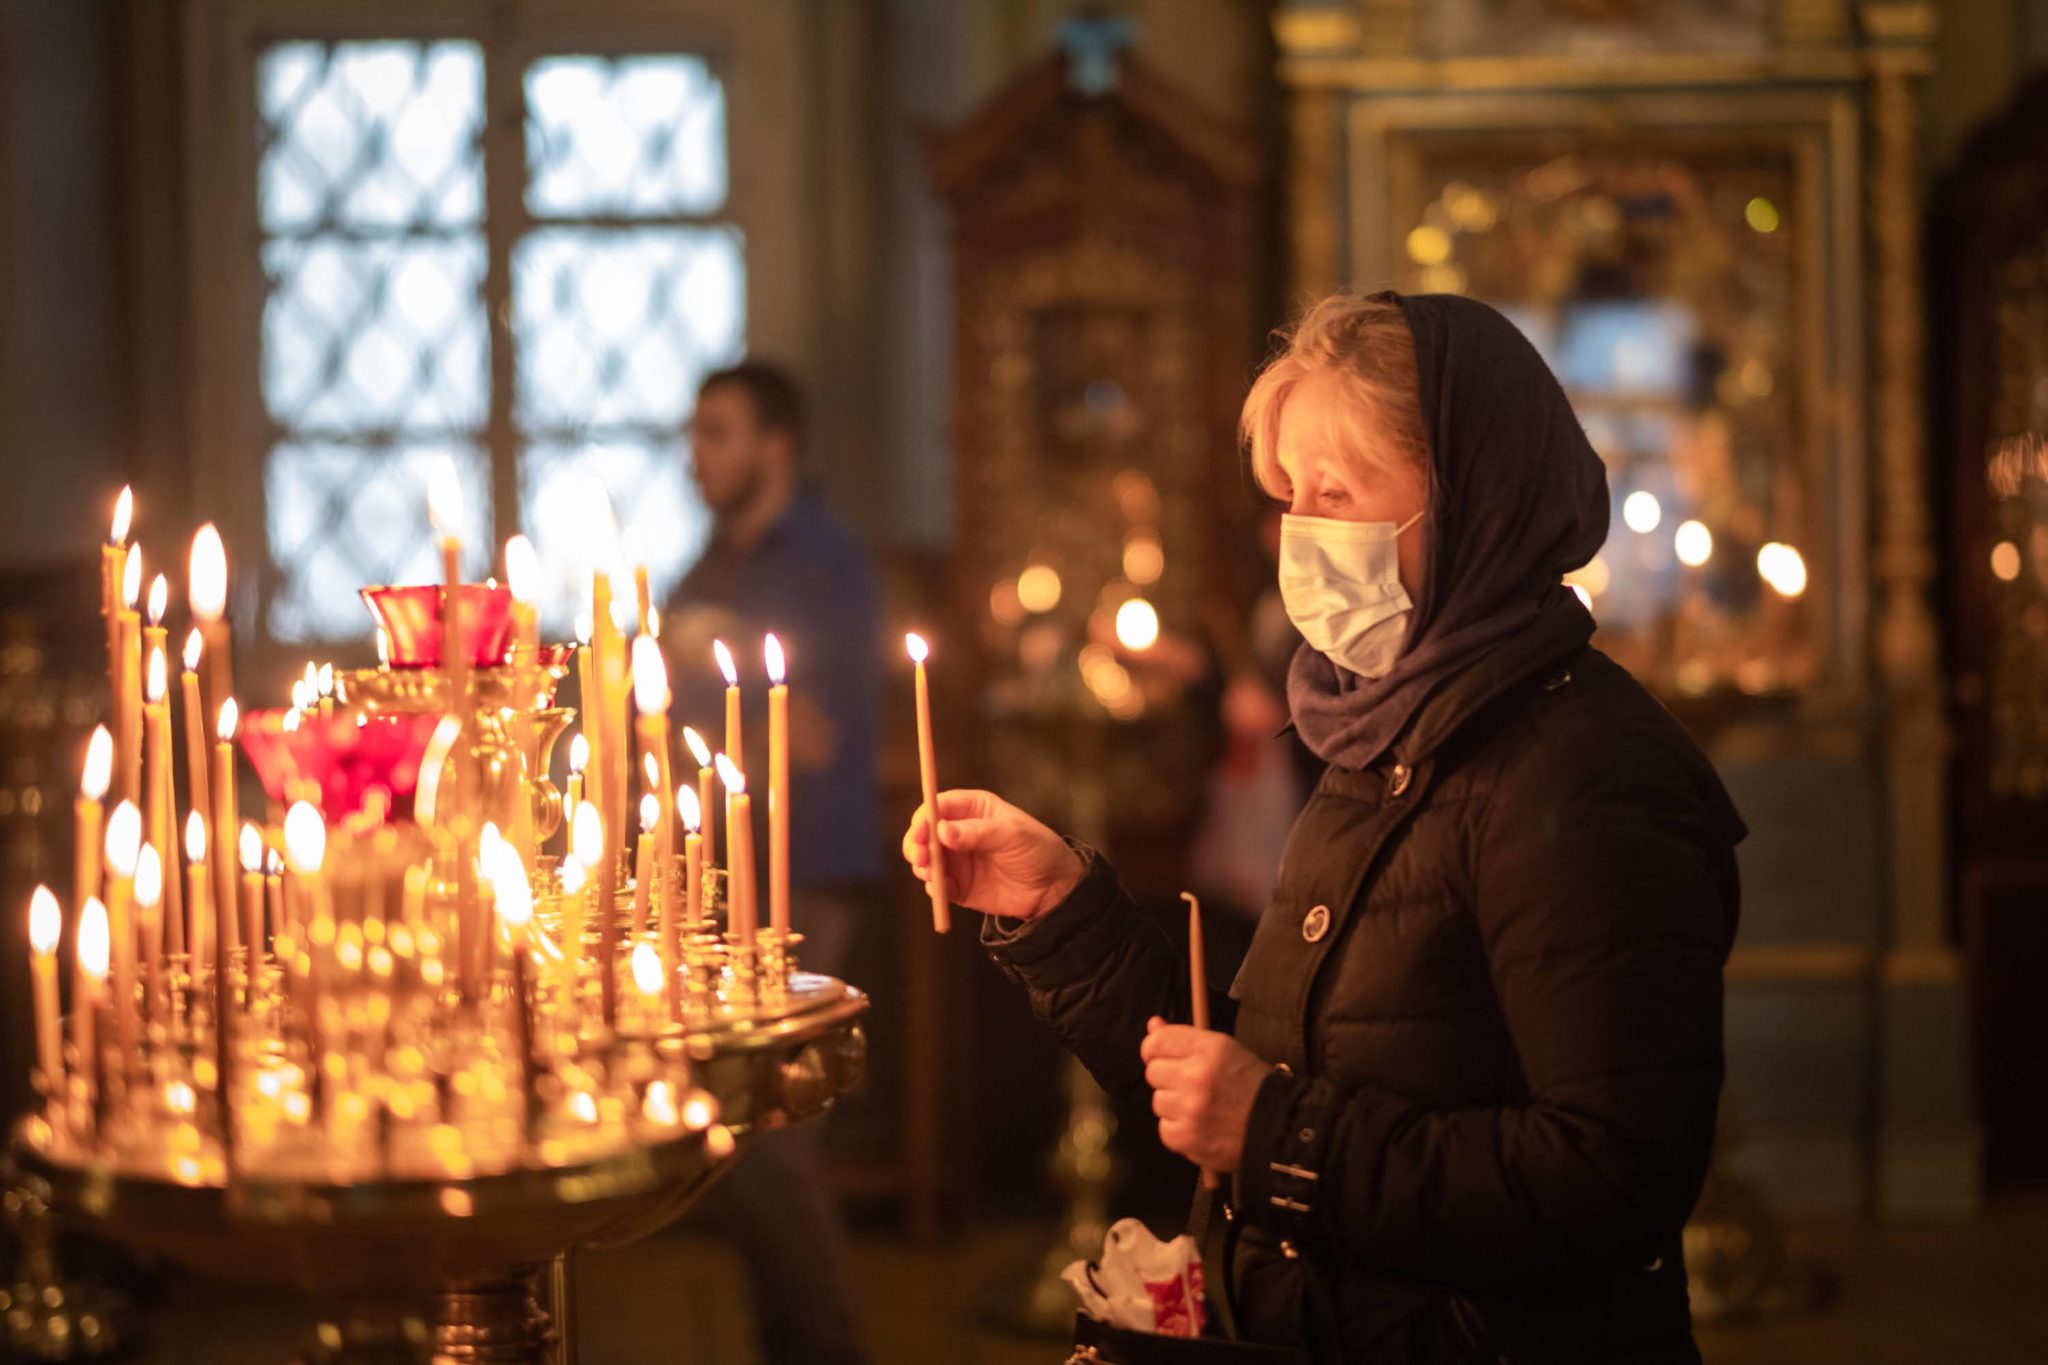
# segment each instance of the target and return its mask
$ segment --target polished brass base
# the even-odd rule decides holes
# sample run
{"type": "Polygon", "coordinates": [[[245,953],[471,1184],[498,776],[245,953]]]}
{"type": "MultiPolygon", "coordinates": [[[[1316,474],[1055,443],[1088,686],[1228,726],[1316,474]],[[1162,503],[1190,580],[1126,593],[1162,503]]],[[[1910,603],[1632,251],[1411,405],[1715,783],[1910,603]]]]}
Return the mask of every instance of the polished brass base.
{"type": "Polygon", "coordinates": [[[437,1319],[433,1331],[432,1365],[552,1365],[557,1338],[553,1323],[538,1299],[538,1268],[526,1266],[499,1273],[466,1277],[453,1282],[439,1294],[437,1319]]]}
{"type": "Polygon", "coordinates": [[[97,1284],[65,1276],[55,1253],[52,1220],[40,1183],[8,1167],[0,1175],[5,1182],[4,1207],[6,1221],[20,1248],[15,1281],[0,1289],[0,1360],[30,1362],[88,1361],[109,1357],[131,1346],[135,1332],[133,1309],[124,1296],[97,1284]]]}

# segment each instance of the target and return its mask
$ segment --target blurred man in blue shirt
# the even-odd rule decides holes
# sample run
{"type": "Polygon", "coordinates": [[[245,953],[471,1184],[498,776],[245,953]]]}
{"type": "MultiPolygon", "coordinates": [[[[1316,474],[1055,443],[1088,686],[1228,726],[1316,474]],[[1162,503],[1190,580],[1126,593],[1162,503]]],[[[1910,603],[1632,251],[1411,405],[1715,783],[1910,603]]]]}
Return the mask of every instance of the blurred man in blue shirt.
{"type": "MultiPolygon", "coordinates": [[[[775,632],[787,655],[790,690],[790,789],[792,928],[806,936],[797,956],[805,968],[841,975],[863,891],[879,872],[878,782],[875,733],[880,644],[877,583],[867,552],[802,476],[805,418],[801,389],[787,371],[752,359],[709,375],[701,385],[690,432],[693,478],[713,520],[712,539],[667,603],[663,639],[682,719],[699,727],[714,748],[723,746],[723,682],[712,665],[711,640],[723,638],[739,663],[745,708],[743,768],[763,788],[767,772],[766,680],[761,651],[764,634],[775,632]]],[[[845,1274],[844,1234],[813,1124],[758,1135],[744,1148],[735,1169],[706,1195],[705,1217],[731,1234],[749,1264],[764,1360],[817,1362],[863,1359],[845,1274]]],[[[766,801],[755,800],[760,883],[766,887],[766,801]]]]}

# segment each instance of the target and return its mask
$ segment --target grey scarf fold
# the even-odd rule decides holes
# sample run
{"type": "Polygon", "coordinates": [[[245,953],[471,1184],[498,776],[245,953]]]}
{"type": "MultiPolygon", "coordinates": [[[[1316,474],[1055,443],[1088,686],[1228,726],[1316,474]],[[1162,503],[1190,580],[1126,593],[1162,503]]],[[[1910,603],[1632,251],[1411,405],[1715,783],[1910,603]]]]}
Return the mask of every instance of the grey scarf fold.
{"type": "Polygon", "coordinates": [[[1610,529],[1605,467],[1590,445],[1562,389],[1532,345],[1506,318],[1484,303],[1451,295],[1388,296],[1398,301],[1416,340],[1420,406],[1431,457],[1429,504],[1423,523],[1430,550],[1401,652],[1388,675],[1368,681],[1303,645],[1289,667],[1288,696],[1295,727],[1314,754],[1343,768],[1365,768],[1387,751],[1431,693],[1509,639],[1531,627],[1590,636],[1592,620],[1559,580],[1595,555],[1610,529]]]}

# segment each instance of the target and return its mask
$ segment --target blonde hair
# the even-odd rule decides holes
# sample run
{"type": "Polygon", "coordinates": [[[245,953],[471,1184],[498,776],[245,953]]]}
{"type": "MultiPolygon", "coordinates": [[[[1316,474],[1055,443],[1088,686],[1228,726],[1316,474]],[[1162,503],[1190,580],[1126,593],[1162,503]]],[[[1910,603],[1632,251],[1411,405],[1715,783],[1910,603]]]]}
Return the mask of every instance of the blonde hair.
{"type": "Polygon", "coordinates": [[[1361,296],[1340,291],[1316,302],[1281,338],[1283,344],[1254,381],[1240,412],[1240,439],[1248,449],[1253,476],[1264,493],[1284,502],[1292,498],[1290,485],[1277,450],[1281,410],[1297,384],[1320,375],[1337,382],[1346,401],[1340,405],[1344,430],[1331,433],[1346,456],[1364,469],[1428,482],[1430,459],[1422,421],[1414,339],[1397,300],[1388,295],[1361,296]]]}

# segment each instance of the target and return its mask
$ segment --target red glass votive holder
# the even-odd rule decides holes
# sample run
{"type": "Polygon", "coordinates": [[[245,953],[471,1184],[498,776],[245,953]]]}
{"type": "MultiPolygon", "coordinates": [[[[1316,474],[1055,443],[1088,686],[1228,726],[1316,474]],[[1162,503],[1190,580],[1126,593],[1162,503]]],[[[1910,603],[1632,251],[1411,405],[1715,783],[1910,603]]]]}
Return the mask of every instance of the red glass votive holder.
{"type": "MultiPolygon", "coordinates": [[[[446,591],[442,584],[366,587],[360,593],[389,642],[388,664],[396,668],[432,668],[441,664],[443,606],[446,591]]],[[[470,665],[478,667],[495,667],[505,661],[510,638],[512,598],[509,587],[467,583],[457,588],[462,600],[461,627],[470,665]]]]}

